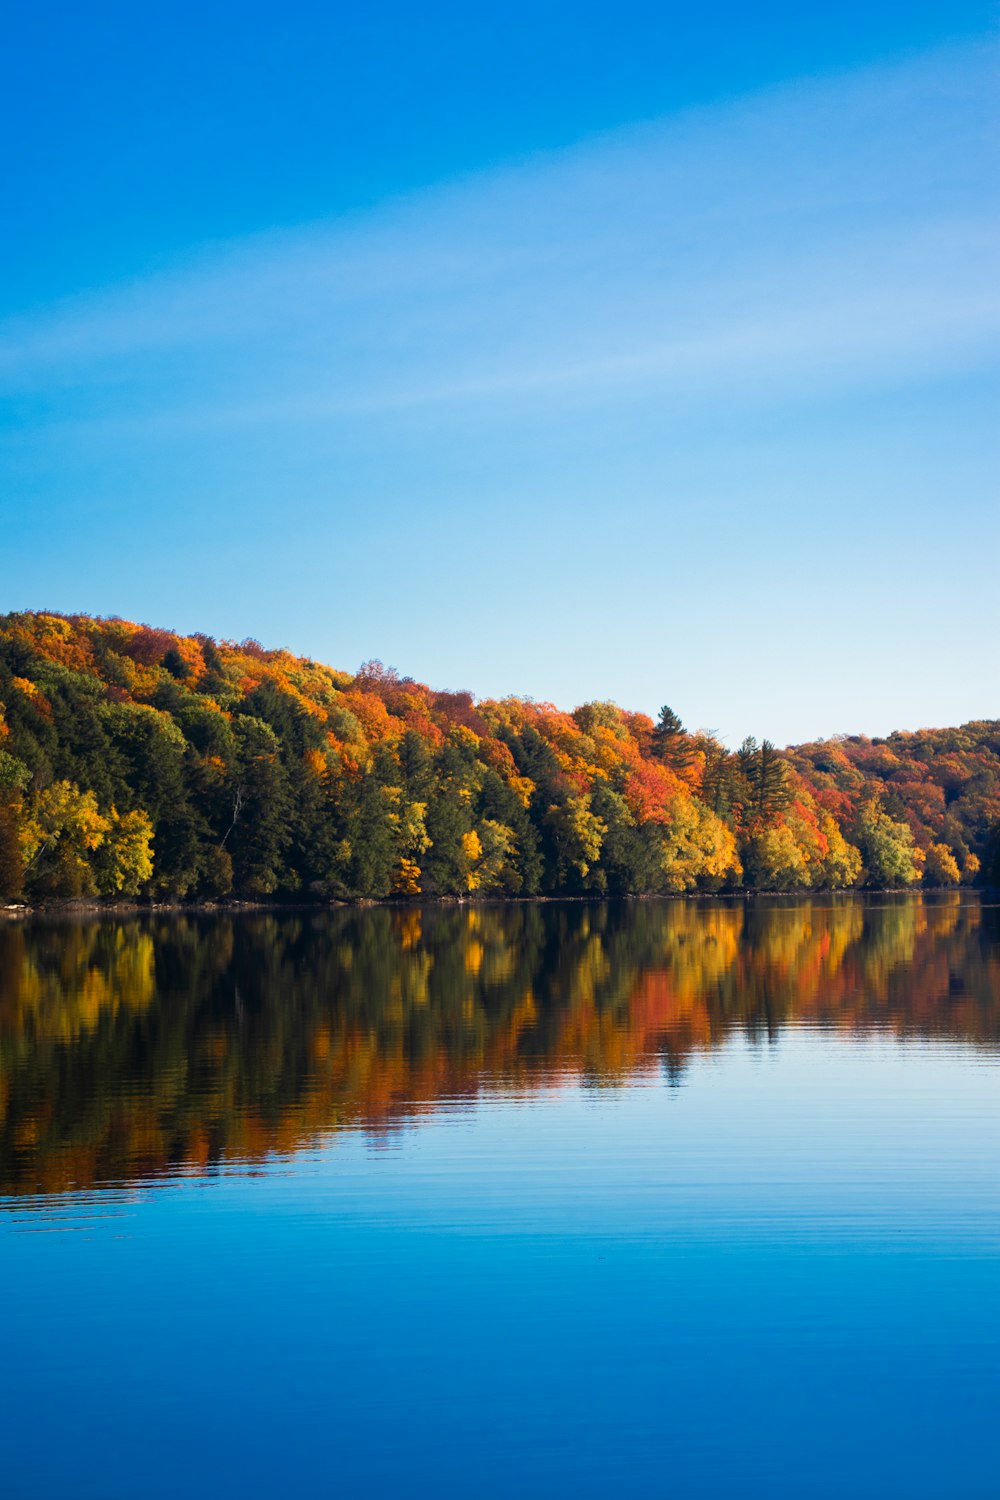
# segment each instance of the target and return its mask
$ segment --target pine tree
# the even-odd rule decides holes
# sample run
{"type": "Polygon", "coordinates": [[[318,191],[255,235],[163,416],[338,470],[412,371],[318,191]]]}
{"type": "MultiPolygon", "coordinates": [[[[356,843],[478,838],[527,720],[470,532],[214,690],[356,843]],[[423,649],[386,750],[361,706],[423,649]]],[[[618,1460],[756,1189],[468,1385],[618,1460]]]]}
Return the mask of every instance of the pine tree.
{"type": "Polygon", "coordinates": [[[694,747],[679,717],[667,704],[661,708],[657,723],[652,736],[652,751],[654,756],[677,773],[681,773],[690,766],[694,753],[694,747]]]}

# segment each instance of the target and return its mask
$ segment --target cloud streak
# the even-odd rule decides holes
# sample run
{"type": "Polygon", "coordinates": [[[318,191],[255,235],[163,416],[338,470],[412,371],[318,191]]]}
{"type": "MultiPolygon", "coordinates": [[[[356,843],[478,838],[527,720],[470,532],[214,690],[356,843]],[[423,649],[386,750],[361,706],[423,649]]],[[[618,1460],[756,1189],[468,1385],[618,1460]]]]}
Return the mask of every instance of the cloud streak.
{"type": "Polygon", "coordinates": [[[361,218],[204,249],[188,263],[9,322],[0,329],[0,388],[33,420],[174,428],[317,421],[343,416],[375,421],[421,407],[443,422],[472,403],[581,405],[682,392],[686,399],[782,399],[845,384],[896,381],[981,364],[1000,329],[996,276],[998,213],[990,194],[991,55],[984,49],[965,48],[858,75],[805,84],[624,132],[391,204],[361,218]]]}

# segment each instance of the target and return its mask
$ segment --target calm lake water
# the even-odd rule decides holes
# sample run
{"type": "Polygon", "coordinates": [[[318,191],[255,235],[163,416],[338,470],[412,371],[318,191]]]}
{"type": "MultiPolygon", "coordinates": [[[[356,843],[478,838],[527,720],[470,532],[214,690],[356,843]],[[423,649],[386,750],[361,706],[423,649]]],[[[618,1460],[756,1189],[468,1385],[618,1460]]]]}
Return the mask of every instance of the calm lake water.
{"type": "Polygon", "coordinates": [[[31,923],[0,927],[0,1490],[5,1497],[395,1496],[942,1497],[1000,1496],[1000,910],[959,896],[785,901],[550,904],[31,923]]]}

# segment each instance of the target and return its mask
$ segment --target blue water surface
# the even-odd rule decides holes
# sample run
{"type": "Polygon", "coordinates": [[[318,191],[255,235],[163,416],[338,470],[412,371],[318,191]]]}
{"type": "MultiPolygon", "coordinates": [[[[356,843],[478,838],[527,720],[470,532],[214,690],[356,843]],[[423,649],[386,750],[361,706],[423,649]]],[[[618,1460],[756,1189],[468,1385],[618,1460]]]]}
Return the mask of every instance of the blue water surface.
{"type": "MultiPolygon", "coordinates": [[[[347,1496],[571,1496],[996,1497],[1000,1491],[1000,1051],[961,1028],[836,1025],[789,1013],[768,1035],[742,1022],[668,1066],[654,1047],[610,1076],[562,1050],[538,1076],[482,1067],[476,1089],[399,1102],[390,1126],[361,1116],[252,1158],[230,1155],[46,1192],[24,1179],[0,1200],[2,1494],[12,1497],[347,1496]]],[[[139,1071],[104,1078],[122,1119],[142,1102],[139,1071]]],[[[59,1083],[83,1045],[82,1034],[58,1043],[59,1083]]],[[[196,1062],[193,1051],[174,1060],[178,1094],[196,1062]]]]}

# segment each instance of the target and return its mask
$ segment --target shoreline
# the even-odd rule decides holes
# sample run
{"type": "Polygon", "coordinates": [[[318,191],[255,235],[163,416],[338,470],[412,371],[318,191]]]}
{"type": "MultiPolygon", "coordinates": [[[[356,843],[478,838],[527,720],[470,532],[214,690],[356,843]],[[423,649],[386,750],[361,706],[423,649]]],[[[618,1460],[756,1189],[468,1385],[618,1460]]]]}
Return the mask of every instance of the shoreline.
{"type": "Polygon", "coordinates": [[[762,898],[779,898],[800,901],[828,898],[963,894],[989,897],[998,894],[994,888],[983,886],[923,886],[896,888],[858,888],[831,890],[776,889],[715,892],[676,892],[603,894],[484,895],[450,896],[430,895],[344,900],[283,901],[246,899],[150,901],[91,898],[58,898],[36,902],[14,902],[0,905],[0,921],[16,922],[38,917],[126,917],[164,915],[234,916],[270,913],[323,912],[370,909],[404,910],[425,907],[475,907],[519,904],[717,901],[751,903],[762,898]]]}

